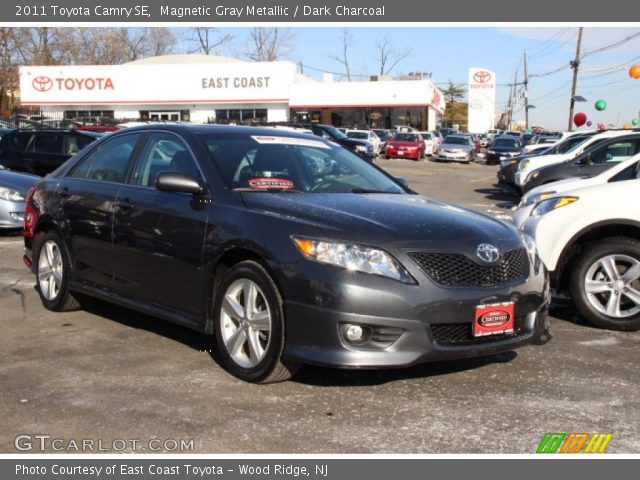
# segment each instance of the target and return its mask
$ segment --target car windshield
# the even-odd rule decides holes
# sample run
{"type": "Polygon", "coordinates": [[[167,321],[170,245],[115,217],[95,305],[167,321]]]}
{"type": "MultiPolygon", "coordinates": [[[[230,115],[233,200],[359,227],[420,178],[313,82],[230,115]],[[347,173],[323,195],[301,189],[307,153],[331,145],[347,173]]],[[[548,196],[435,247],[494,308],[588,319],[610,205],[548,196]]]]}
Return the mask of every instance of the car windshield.
{"type": "Polygon", "coordinates": [[[340,139],[338,140],[349,138],[345,134],[336,128],[330,126],[326,126],[325,125],[324,130],[336,139],[340,139]]]}
{"type": "Polygon", "coordinates": [[[230,133],[201,133],[202,140],[228,188],[245,191],[324,193],[405,193],[404,189],[388,176],[348,150],[328,142],[311,138],[242,133],[230,133]]]}
{"type": "Polygon", "coordinates": [[[417,135],[413,134],[403,133],[398,133],[394,138],[395,141],[412,142],[418,142],[417,135]]]}
{"type": "Polygon", "coordinates": [[[558,152],[560,153],[569,153],[575,150],[581,145],[587,141],[590,137],[582,137],[574,143],[569,146],[568,148],[563,151],[558,152]]]}
{"type": "Polygon", "coordinates": [[[468,137],[456,136],[447,136],[444,141],[445,144],[465,145],[469,145],[469,139],[468,137]]]}
{"type": "Polygon", "coordinates": [[[506,138],[504,137],[496,139],[492,147],[513,148],[521,148],[521,143],[519,139],[515,138],[506,138]]]}
{"type": "Polygon", "coordinates": [[[350,131],[346,133],[348,137],[358,139],[365,139],[365,140],[369,138],[369,136],[368,132],[358,131],[350,131]]]}
{"type": "Polygon", "coordinates": [[[388,134],[386,131],[382,130],[373,130],[381,140],[385,140],[388,138],[388,134]]]}

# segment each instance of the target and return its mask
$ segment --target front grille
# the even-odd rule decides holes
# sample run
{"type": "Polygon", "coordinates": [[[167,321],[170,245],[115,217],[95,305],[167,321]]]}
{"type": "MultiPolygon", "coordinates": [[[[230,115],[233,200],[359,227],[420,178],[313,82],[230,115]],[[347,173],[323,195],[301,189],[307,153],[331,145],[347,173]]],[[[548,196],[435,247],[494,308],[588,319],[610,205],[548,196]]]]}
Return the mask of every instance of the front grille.
{"type": "Polygon", "coordinates": [[[473,336],[471,323],[432,324],[431,325],[431,333],[435,342],[443,346],[460,346],[487,343],[514,337],[520,334],[522,326],[525,316],[515,317],[514,331],[511,333],[507,333],[477,337],[473,336]]]}
{"type": "Polygon", "coordinates": [[[447,287],[487,287],[499,285],[503,283],[528,277],[529,271],[529,261],[528,254],[525,248],[519,248],[505,252],[495,265],[481,265],[463,255],[456,254],[414,252],[409,254],[427,274],[438,284],[447,287]]]}

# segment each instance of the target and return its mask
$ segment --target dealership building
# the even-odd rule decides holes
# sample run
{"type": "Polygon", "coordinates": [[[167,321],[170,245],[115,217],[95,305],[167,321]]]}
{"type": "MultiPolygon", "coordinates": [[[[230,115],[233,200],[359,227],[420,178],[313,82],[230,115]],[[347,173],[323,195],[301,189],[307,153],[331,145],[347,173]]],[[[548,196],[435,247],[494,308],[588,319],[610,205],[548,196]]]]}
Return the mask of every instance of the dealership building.
{"type": "Polygon", "coordinates": [[[372,77],[370,81],[360,82],[333,81],[333,76],[325,74],[321,82],[301,74],[297,64],[287,61],[265,62],[247,62],[224,57],[197,55],[169,55],[149,58],[120,65],[70,66],[20,66],[20,92],[22,105],[39,107],[42,115],[81,121],[139,119],[148,120],[238,124],[298,122],[328,123],[338,126],[348,126],[389,128],[395,125],[410,125],[422,129],[435,129],[444,111],[444,100],[440,91],[432,82],[416,76],[400,80],[383,77],[372,77]]]}

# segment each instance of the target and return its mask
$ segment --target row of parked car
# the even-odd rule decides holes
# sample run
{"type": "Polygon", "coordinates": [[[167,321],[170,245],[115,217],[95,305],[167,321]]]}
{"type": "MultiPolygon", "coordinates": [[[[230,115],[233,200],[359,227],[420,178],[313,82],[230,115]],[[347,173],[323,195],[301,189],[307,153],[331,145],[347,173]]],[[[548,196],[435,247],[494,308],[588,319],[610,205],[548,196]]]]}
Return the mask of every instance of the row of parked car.
{"type": "MultiPolygon", "coordinates": [[[[513,222],[520,230],[535,239],[538,253],[549,271],[553,287],[570,294],[576,306],[585,318],[599,327],[620,330],[636,330],[640,328],[640,130],[581,131],[540,139],[544,147],[524,149],[521,155],[500,155],[499,181],[523,196],[513,215],[513,222]]],[[[506,137],[502,136],[494,140],[494,145],[506,137]]]]}

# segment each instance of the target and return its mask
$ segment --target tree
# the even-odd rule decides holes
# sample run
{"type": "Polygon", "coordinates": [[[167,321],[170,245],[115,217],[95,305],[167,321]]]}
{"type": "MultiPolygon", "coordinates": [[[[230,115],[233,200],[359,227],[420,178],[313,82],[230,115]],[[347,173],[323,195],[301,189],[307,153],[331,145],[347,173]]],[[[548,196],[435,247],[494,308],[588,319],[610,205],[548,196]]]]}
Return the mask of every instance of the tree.
{"type": "Polygon", "coordinates": [[[217,27],[194,27],[190,29],[191,36],[186,39],[196,43],[196,48],[189,53],[201,52],[207,55],[219,53],[222,48],[230,43],[233,38],[232,34],[222,34],[217,27]]]}
{"type": "Polygon", "coordinates": [[[295,36],[291,30],[274,27],[253,27],[249,34],[250,42],[246,54],[248,58],[254,61],[274,61],[281,58],[285,58],[293,52],[293,47],[295,36]]]}
{"type": "Polygon", "coordinates": [[[399,52],[395,50],[390,40],[386,36],[376,42],[376,47],[378,51],[379,71],[379,75],[387,75],[403,60],[410,56],[411,51],[408,47],[399,52]]]}
{"type": "Polygon", "coordinates": [[[450,80],[449,80],[447,88],[443,89],[442,93],[445,99],[445,111],[443,119],[444,126],[450,126],[455,123],[460,124],[460,122],[466,123],[466,115],[467,107],[466,103],[462,103],[460,100],[464,98],[466,91],[463,84],[457,84],[450,80]],[[464,120],[463,117],[463,110],[464,112],[464,120]]]}
{"type": "Polygon", "coordinates": [[[351,72],[349,57],[349,51],[351,47],[355,44],[355,40],[347,28],[342,29],[341,42],[342,42],[340,54],[336,55],[329,55],[329,58],[336,61],[341,64],[344,69],[347,81],[351,81],[352,77],[351,72]]]}

